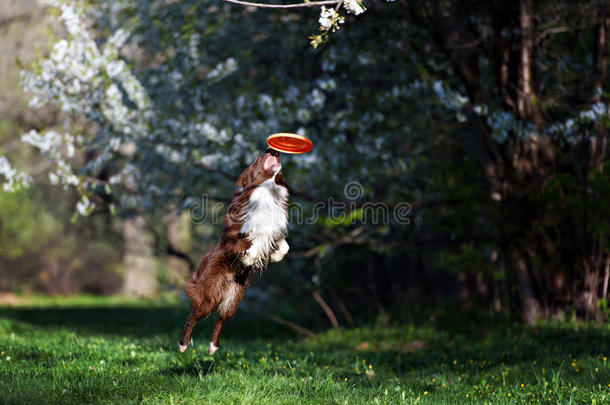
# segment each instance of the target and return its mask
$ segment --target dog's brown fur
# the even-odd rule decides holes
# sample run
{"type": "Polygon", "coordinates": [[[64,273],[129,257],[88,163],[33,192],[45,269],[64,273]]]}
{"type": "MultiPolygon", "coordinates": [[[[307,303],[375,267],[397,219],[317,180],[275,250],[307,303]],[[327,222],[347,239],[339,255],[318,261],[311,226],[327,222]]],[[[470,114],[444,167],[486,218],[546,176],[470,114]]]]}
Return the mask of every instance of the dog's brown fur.
{"type": "MultiPolygon", "coordinates": [[[[237,179],[237,189],[233,197],[224,220],[224,227],[220,240],[213,250],[203,256],[197,270],[185,288],[186,295],[190,301],[191,311],[187,319],[180,345],[180,351],[184,351],[190,342],[194,326],[200,318],[209,316],[216,309],[218,313],[218,318],[215,322],[209,351],[212,355],[219,346],[219,336],[224,323],[233,316],[247,286],[249,277],[252,272],[259,268],[255,265],[245,265],[242,259],[246,251],[250,248],[251,244],[246,235],[241,233],[244,217],[244,210],[248,209],[248,202],[255,189],[275,175],[275,183],[288,191],[288,187],[283,181],[282,173],[264,168],[264,162],[270,155],[275,157],[279,165],[278,153],[269,148],[264,155],[256,159],[237,179]]],[[[282,237],[273,244],[275,250],[282,237]]],[[[267,259],[272,252],[268,252],[267,259]]]]}

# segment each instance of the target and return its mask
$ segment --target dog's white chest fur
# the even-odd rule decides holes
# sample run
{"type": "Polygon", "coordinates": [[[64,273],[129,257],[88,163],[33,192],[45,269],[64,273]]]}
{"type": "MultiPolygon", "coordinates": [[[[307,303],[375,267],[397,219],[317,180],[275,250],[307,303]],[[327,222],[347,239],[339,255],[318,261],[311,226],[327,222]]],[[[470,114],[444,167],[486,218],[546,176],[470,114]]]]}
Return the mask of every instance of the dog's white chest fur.
{"type": "Polygon", "coordinates": [[[268,260],[271,253],[274,249],[278,248],[275,243],[281,241],[286,236],[288,216],[286,207],[288,196],[288,192],[286,188],[275,183],[275,176],[257,187],[252,193],[243,214],[243,224],[241,228],[241,233],[245,235],[251,243],[251,246],[247,252],[245,263],[251,265],[261,266],[268,260]]]}

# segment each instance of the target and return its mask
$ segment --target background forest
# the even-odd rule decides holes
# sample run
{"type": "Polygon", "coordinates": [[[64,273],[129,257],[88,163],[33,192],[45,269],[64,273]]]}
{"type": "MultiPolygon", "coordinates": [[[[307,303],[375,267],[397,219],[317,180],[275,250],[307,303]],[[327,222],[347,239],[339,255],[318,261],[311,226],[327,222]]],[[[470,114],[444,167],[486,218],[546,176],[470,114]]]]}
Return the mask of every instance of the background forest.
{"type": "Polygon", "coordinates": [[[281,301],[276,314],[314,327],[351,326],[365,320],[406,320],[420,309],[454,304],[532,323],[544,317],[578,318],[601,321],[608,317],[610,184],[607,174],[607,5],[605,1],[420,1],[370,2],[362,15],[347,14],[336,32],[322,29],[323,38],[315,39],[319,8],[264,9],[211,1],[121,1],[91,3],[10,1],[0,5],[0,44],[3,50],[0,107],[0,171],[4,176],[6,190],[0,193],[0,288],[7,293],[178,295],[195,261],[217,241],[221,226],[203,217],[230,200],[238,173],[264,148],[266,135],[283,130],[306,134],[315,144],[312,154],[283,157],[285,177],[293,189],[292,199],[307,219],[318,202],[324,205],[315,219],[290,226],[291,253],[284,263],[272,266],[256,280],[245,302],[264,308],[281,301]],[[380,203],[393,215],[373,222],[366,208],[380,203]]]}

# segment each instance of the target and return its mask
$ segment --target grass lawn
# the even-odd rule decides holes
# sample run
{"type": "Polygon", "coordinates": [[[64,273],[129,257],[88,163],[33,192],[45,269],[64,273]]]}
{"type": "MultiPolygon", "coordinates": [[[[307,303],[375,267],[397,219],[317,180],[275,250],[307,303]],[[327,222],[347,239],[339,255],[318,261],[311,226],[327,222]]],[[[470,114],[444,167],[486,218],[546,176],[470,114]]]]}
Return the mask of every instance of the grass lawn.
{"type": "Polygon", "coordinates": [[[533,328],[456,318],[460,314],[444,317],[438,314],[436,321],[386,327],[371,326],[353,330],[331,330],[304,341],[280,326],[253,317],[241,310],[226,326],[219,350],[213,358],[206,354],[212,319],[199,324],[194,333],[194,344],[183,355],[177,351],[177,342],[187,309],[185,304],[155,304],[113,299],[81,298],[38,301],[14,307],[0,307],[0,402],[16,404],[73,403],[157,403],[228,404],[303,403],[326,404],[426,403],[435,404],[480,403],[523,403],[610,404],[610,324],[601,326],[567,323],[545,323],[533,328]]]}

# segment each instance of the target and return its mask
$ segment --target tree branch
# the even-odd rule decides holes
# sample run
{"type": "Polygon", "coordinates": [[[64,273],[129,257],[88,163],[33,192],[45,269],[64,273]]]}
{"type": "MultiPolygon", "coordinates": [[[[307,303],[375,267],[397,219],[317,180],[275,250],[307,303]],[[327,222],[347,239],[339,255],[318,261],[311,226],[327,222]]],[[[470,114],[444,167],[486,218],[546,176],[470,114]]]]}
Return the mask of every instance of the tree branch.
{"type": "Polygon", "coordinates": [[[566,26],[554,27],[543,30],[540,34],[538,34],[535,40],[535,43],[538,44],[548,36],[552,34],[557,34],[561,33],[579,31],[588,29],[593,25],[589,24],[585,24],[587,25],[573,26],[574,27],[566,26]]]}
{"type": "Polygon", "coordinates": [[[12,24],[15,23],[29,20],[31,18],[31,14],[26,13],[14,16],[3,19],[0,20],[0,28],[4,28],[4,27],[12,24]]]}
{"type": "Polygon", "coordinates": [[[319,304],[324,311],[332,325],[333,328],[337,328],[339,325],[337,318],[333,311],[330,307],[322,297],[317,291],[313,290],[311,293],[316,302],[319,304]]]}
{"type": "Polygon", "coordinates": [[[314,256],[319,253],[322,248],[327,248],[336,247],[345,244],[362,244],[363,241],[358,238],[364,231],[364,227],[358,227],[353,230],[348,234],[337,239],[312,248],[308,250],[299,252],[292,254],[292,256],[297,257],[305,257],[305,258],[314,256]]]}
{"type": "Polygon", "coordinates": [[[301,334],[310,338],[315,338],[315,334],[310,330],[299,325],[291,321],[286,320],[276,315],[272,314],[267,314],[265,317],[279,324],[286,326],[295,331],[301,334]]]}
{"type": "Polygon", "coordinates": [[[189,255],[176,249],[170,244],[168,242],[168,245],[166,251],[168,254],[174,256],[183,260],[186,261],[189,267],[189,271],[191,271],[196,268],[196,265],[190,257],[189,255]]]}
{"type": "Polygon", "coordinates": [[[344,317],[347,322],[349,327],[353,328],[355,325],[355,323],[352,316],[347,307],[345,303],[341,298],[336,291],[332,286],[333,285],[329,285],[328,290],[330,291],[338,305],[344,317]]]}
{"type": "Polygon", "coordinates": [[[257,3],[245,1],[237,0],[223,0],[226,2],[233,3],[246,6],[262,8],[280,8],[282,9],[287,8],[291,8],[312,7],[326,5],[333,5],[337,4],[342,3],[343,0],[327,0],[307,2],[302,3],[282,4],[275,4],[257,3]]]}

